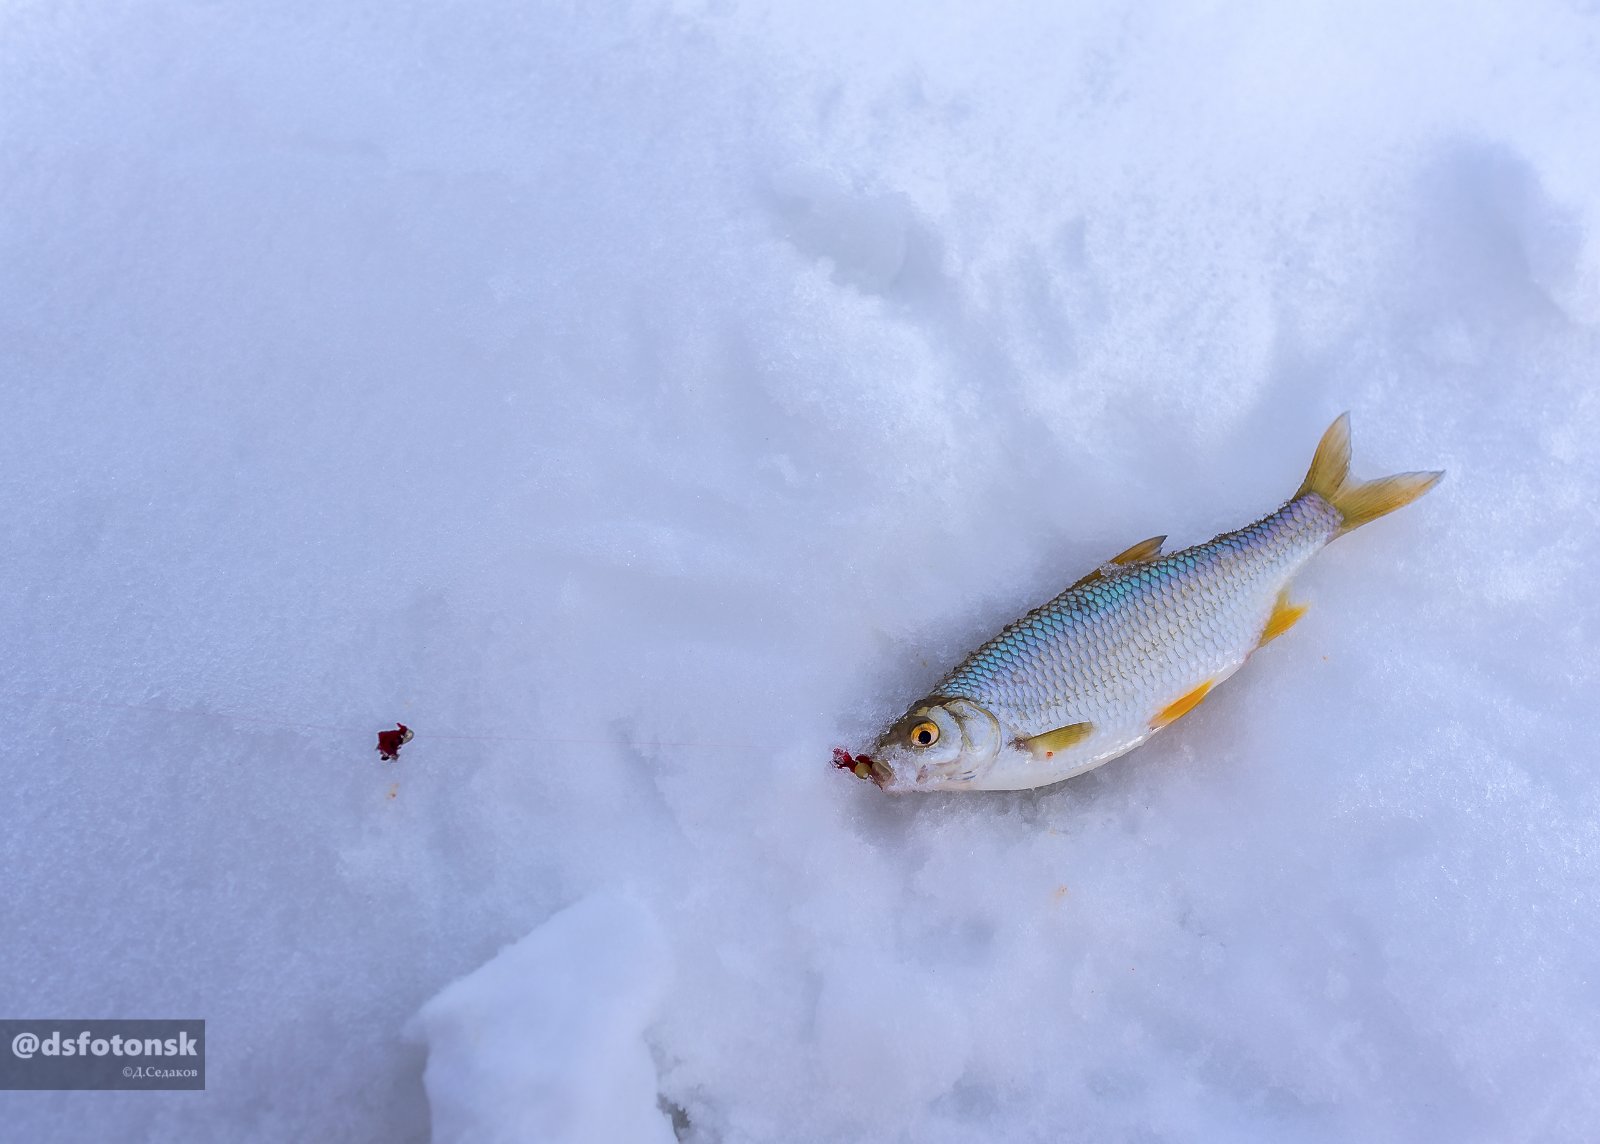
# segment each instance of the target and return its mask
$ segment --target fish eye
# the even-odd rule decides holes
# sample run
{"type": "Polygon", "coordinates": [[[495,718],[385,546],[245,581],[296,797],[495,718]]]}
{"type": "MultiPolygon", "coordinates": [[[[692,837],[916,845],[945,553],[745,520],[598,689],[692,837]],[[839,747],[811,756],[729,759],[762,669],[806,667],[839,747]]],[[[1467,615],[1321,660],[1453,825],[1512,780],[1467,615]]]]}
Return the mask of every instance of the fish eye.
{"type": "Polygon", "coordinates": [[[938,726],[929,720],[918,724],[911,730],[910,739],[916,746],[927,747],[937,742],[940,734],[938,726]]]}

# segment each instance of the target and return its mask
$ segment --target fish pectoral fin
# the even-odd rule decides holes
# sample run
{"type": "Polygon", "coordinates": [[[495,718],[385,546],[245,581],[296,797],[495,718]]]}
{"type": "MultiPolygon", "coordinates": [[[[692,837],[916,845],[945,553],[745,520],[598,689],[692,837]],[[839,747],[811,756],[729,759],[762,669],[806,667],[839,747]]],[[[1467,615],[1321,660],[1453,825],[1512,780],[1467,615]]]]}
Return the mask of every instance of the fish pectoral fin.
{"type": "MultiPolygon", "coordinates": [[[[1154,561],[1160,557],[1162,547],[1167,537],[1163,535],[1141,541],[1106,561],[1107,564],[1127,565],[1154,561]]],[[[1104,572],[1098,567],[1070,586],[1074,588],[1103,578],[1104,572]]]]}
{"type": "Polygon", "coordinates": [[[1077,722],[1021,740],[1019,745],[1040,760],[1050,759],[1057,751],[1064,750],[1084,740],[1094,731],[1094,725],[1090,722],[1077,722]]]}
{"type": "Polygon", "coordinates": [[[1296,605],[1289,601],[1287,587],[1278,596],[1257,646],[1263,646],[1288,630],[1307,612],[1309,606],[1304,604],[1296,605]]]}
{"type": "Polygon", "coordinates": [[[1152,719],[1150,725],[1154,729],[1159,729],[1177,720],[1199,705],[1213,686],[1213,682],[1208,680],[1161,709],[1152,719]]]}

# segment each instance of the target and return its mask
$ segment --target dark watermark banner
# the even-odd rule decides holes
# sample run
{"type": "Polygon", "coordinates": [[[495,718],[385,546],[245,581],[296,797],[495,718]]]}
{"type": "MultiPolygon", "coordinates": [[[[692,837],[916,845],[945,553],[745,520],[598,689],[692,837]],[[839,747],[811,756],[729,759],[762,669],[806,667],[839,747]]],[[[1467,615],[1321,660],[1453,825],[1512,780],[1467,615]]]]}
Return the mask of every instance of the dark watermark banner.
{"type": "Polygon", "coordinates": [[[0,1020],[0,1090],[203,1090],[205,1086],[205,1024],[204,1020],[0,1020]]]}

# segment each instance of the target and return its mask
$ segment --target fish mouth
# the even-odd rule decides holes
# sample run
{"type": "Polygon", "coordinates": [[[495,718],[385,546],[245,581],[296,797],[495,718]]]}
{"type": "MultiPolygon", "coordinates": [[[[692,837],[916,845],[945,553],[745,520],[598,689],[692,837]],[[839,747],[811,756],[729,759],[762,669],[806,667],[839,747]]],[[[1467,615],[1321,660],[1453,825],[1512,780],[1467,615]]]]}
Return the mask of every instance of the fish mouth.
{"type": "Polygon", "coordinates": [[[886,765],[865,754],[853,755],[843,747],[834,749],[832,759],[833,767],[853,773],[857,778],[873,781],[880,789],[888,789],[885,784],[892,781],[893,775],[886,765]]]}

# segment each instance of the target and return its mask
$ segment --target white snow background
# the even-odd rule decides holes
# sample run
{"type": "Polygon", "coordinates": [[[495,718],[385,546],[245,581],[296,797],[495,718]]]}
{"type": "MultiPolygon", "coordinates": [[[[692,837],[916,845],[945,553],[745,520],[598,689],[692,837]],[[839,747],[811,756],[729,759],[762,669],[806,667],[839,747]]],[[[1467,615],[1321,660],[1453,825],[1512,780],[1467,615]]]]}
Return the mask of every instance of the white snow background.
{"type": "Polygon", "coordinates": [[[1600,768],[1595,745],[1600,373],[1600,13],[1591,2],[869,4],[9,0],[0,7],[0,755],[4,785],[0,1014],[207,1019],[206,1093],[3,1093],[0,1120],[13,1140],[404,1141],[441,1140],[954,1141],[1590,1141],[1600,1134],[1600,768]],[[1310,615],[1183,723],[1105,769],[1042,792],[890,798],[828,766],[832,746],[859,748],[977,641],[1124,546],[1158,532],[1188,544],[1261,516],[1293,491],[1328,420],[1353,410],[1356,474],[1448,468],[1427,499],[1332,546],[1296,585],[1310,615]],[[379,763],[373,733],[402,719],[418,734],[396,763],[379,763]]]}

